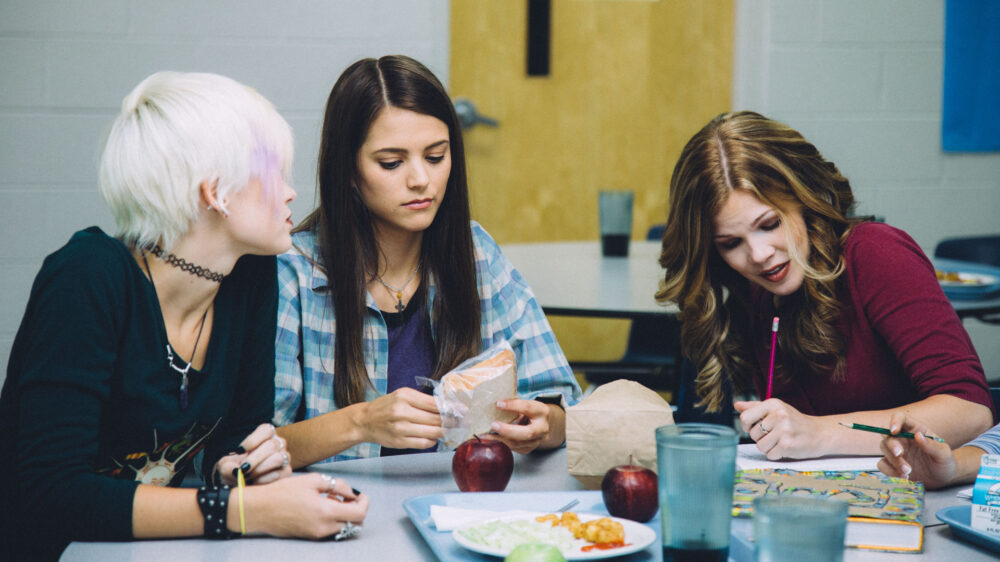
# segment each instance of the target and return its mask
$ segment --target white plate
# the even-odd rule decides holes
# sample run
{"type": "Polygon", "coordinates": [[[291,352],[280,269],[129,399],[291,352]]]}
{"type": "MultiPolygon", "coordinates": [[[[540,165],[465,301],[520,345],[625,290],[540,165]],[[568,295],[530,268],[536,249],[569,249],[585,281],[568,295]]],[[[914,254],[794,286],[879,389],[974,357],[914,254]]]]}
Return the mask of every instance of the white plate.
{"type": "Polygon", "coordinates": [[[975,273],[962,272],[958,272],[959,281],[940,280],[941,285],[947,287],[957,287],[966,286],[971,287],[992,285],[998,283],[998,278],[992,275],[975,273]]]}
{"type": "MultiPolygon", "coordinates": [[[[563,554],[567,560],[597,560],[621,556],[642,550],[654,542],[656,538],[656,533],[648,527],[640,523],[622,518],[611,517],[611,519],[622,524],[625,532],[625,542],[626,546],[604,550],[595,549],[588,552],[579,551],[563,554]]],[[[458,532],[463,529],[457,529],[451,533],[455,541],[464,548],[478,553],[501,557],[507,556],[511,552],[475,543],[467,539],[458,532]]],[[[475,527],[496,520],[501,520],[509,522],[521,520],[530,520],[542,515],[546,515],[545,511],[511,517],[498,518],[486,521],[481,521],[463,528],[475,527]]],[[[580,520],[585,522],[607,516],[598,514],[586,513],[578,513],[580,520]]]]}

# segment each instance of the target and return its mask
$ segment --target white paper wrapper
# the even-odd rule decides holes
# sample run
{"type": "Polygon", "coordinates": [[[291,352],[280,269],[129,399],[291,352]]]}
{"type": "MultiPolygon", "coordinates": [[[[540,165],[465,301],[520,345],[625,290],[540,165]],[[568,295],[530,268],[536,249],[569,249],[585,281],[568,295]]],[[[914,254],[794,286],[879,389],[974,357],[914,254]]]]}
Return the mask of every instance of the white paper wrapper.
{"type": "Polygon", "coordinates": [[[655,431],[660,426],[673,424],[672,411],[669,404],[655,392],[633,381],[617,380],[598,387],[586,398],[566,411],[566,440],[568,473],[575,477],[588,489],[598,489],[605,474],[612,467],[628,464],[637,464],[657,471],[655,431]]]}
{"type": "Polygon", "coordinates": [[[513,350],[507,341],[503,341],[466,361],[434,383],[434,397],[441,416],[445,447],[452,449],[475,435],[488,433],[494,420],[509,423],[516,418],[517,414],[496,408],[496,401],[503,399],[517,398],[516,360],[513,350]]]}

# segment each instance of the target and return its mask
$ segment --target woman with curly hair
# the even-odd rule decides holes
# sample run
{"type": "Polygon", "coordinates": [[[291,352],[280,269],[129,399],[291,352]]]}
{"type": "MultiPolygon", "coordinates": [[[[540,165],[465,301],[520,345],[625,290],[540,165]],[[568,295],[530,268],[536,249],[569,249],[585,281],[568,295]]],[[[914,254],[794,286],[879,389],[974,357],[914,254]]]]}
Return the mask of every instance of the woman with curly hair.
{"type": "Polygon", "coordinates": [[[906,411],[925,421],[954,447],[968,441],[992,425],[993,412],[981,362],[956,313],[940,287],[930,261],[908,234],[888,225],[848,216],[855,201],[847,178],[796,130],[751,111],[718,115],[687,143],[672,174],[668,218],[660,261],[667,273],[657,299],[676,302],[680,309],[683,353],[697,366],[695,387],[702,405],[712,412],[724,408],[724,383],[728,379],[737,391],[755,390],[764,401],[735,401],[743,428],[769,458],[804,458],[835,454],[879,454],[879,436],[850,430],[838,422],[887,425],[894,410],[906,411]],[[773,323],[779,323],[771,379],[773,323]]]}

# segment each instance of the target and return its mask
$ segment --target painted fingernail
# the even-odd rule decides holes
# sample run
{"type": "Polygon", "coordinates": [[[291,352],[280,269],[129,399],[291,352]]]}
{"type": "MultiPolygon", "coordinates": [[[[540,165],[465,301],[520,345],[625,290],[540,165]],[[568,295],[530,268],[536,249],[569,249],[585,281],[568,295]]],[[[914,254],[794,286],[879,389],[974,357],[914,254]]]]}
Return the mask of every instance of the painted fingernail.
{"type": "Polygon", "coordinates": [[[494,431],[499,431],[500,427],[500,426],[499,422],[493,422],[491,425],[491,430],[494,431]]]}
{"type": "Polygon", "coordinates": [[[357,496],[361,494],[362,493],[358,490],[354,488],[352,488],[352,492],[357,496]]]}
{"type": "Polygon", "coordinates": [[[251,468],[251,466],[249,462],[244,462],[240,467],[241,470],[245,473],[249,472],[251,468]]]}
{"type": "Polygon", "coordinates": [[[239,469],[240,468],[234,468],[232,472],[234,478],[236,478],[238,477],[239,469]]]}
{"type": "Polygon", "coordinates": [[[246,453],[246,450],[241,444],[234,449],[234,453],[237,454],[242,454],[246,453]]]}
{"type": "Polygon", "coordinates": [[[506,401],[502,400],[501,400],[497,402],[497,407],[502,409],[507,407],[507,405],[506,401]]]}
{"type": "Polygon", "coordinates": [[[892,448],[892,450],[893,454],[898,457],[902,454],[902,448],[897,445],[892,448]]]}

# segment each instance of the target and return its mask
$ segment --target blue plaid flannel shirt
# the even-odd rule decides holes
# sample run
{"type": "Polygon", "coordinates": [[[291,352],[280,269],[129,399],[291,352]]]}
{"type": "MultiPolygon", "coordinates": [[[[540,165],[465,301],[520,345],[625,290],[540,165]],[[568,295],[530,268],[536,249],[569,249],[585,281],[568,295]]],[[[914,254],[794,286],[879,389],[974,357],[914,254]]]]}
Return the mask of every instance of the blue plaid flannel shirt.
{"type": "MultiPolygon", "coordinates": [[[[293,249],[278,257],[278,285],[279,295],[276,352],[275,425],[285,425],[335,410],[334,391],[334,356],[335,318],[326,275],[319,266],[315,232],[305,231],[293,235],[293,249]]],[[[574,404],[581,398],[581,391],[549,324],[526,281],[503,255],[497,243],[474,221],[472,227],[481,310],[481,334],[483,350],[505,339],[512,345],[517,359],[518,394],[520,398],[559,397],[563,407],[574,404]]],[[[372,384],[366,391],[365,400],[370,401],[385,393],[387,387],[388,341],[386,324],[372,297],[368,295],[364,331],[365,364],[372,384]]],[[[380,444],[361,443],[327,460],[344,460],[380,456],[380,444]]],[[[433,303],[435,290],[433,280],[429,287],[429,297],[433,303]]]]}

